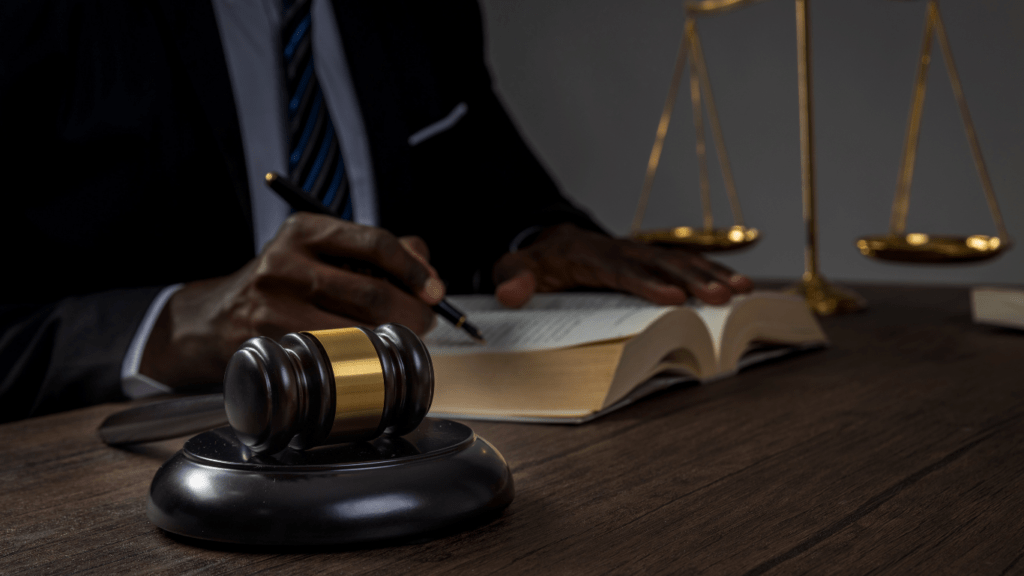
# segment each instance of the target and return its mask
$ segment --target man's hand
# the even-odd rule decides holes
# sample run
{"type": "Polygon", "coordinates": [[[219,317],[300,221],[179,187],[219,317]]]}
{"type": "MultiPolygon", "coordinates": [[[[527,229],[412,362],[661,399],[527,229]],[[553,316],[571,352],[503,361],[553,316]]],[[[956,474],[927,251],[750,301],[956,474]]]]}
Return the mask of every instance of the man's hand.
{"type": "Polygon", "coordinates": [[[170,299],[151,333],[139,371],[173,388],[221,382],[228,359],[242,342],[259,334],[278,338],[289,332],[355,326],[374,327],[385,322],[397,322],[421,334],[432,328],[436,318],[430,307],[444,297],[445,289],[435,270],[427,263],[427,247],[421,239],[413,237],[400,239],[381,229],[357,225],[331,217],[298,212],[290,217],[260,255],[230,276],[188,283],[170,299]]]}
{"type": "Polygon", "coordinates": [[[754,287],[750,279],[687,250],[651,246],[583,230],[571,224],[563,224],[547,230],[526,249],[503,256],[494,266],[495,295],[503,305],[514,308],[524,305],[535,292],[551,292],[583,287],[611,289],[634,294],[659,304],[681,304],[691,295],[711,304],[727,303],[732,294],[749,292],[754,287]]]}

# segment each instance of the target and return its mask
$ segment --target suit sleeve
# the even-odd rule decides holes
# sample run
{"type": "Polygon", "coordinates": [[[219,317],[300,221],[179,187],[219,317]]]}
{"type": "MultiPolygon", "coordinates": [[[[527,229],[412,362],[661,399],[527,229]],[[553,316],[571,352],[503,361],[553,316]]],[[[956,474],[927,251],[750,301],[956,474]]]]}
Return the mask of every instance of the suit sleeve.
{"type": "Polygon", "coordinates": [[[246,230],[248,215],[238,209],[220,154],[170,38],[164,38],[156,3],[97,0],[11,0],[0,3],[0,125],[9,147],[0,158],[0,169],[5,174],[3,206],[0,210],[0,242],[4,255],[4,280],[0,285],[0,422],[122,399],[120,375],[124,356],[144,315],[162,286],[230,273],[251,257],[252,241],[246,230]]]}
{"type": "Polygon", "coordinates": [[[0,423],[104,402],[124,400],[120,380],[120,371],[125,354],[137,328],[159,288],[122,289],[67,298],[43,305],[20,305],[3,302],[0,314],[0,423]]]}
{"type": "Polygon", "coordinates": [[[492,77],[487,66],[485,31],[478,3],[470,2],[465,15],[468,43],[473,49],[463,48],[463,52],[474,57],[465,64],[469,81],[467,90],[475,104],[475,115],[469,122],[477,125],[477,134],[487,142],[486,146],[473,146],[477,152],[475,160],[481,167],[480,178],[489,177],[506,200],[494,206],[508,213],[508,224],[503,231],[502,245],[506,248],[512,236],[529,227],[571,223],[586,229],[603,232],[603,228],[588,214],[566,198],[546,169],[526,143],[494,90],[492,77]]]}
{"type": "MultiPolygon", "coordinates": [[[[71,3],[59,9],[44,2],[11,1],[0,7],[0,120],[5,127],[5,141],[17,143],[1,161],[11,194],[6,198],[0,238],[10,273],[0,287],[0,423],[120,398],[120,364],[137,325],[157,290],[127,290],[75,296],[77,279],[89,277],[72,273],[49,243],[69,227],[48,212],[64,198],[61,176],[68,169],[56,137],[63,120],[73,113],[66,98],[72,73],[70,44],[80,7],[71,3]],[[57,282],[50,273],[64,270],[64,282],[57,282]]],[[[74,216],[85,221],[92,215],[76,208],[74,216]]]]}

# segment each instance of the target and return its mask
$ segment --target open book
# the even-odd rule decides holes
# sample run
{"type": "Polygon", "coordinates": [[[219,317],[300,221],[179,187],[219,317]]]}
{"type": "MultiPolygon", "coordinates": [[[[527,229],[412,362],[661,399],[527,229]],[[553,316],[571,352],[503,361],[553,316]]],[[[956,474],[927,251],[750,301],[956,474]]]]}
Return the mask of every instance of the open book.
{"type": "Polygon", "coordinates": [[[538,294],[521,310],[505,310],[490,295],[451,296],[451,302],[463,310],[489,341],[483,346],[449,325],[441,322],[424,340],[434,361],[435,391],[431,414],[442,417],[537,422],[583,423],[661,389],[690,379],[705,382],[730,375],[751,364],[798,350],[824,345],[828,340],[802,298],[771,292],[756,292],[750,295],[734,297],[728,305],[658,306],[628,295],[600,293],[538,294]]]}

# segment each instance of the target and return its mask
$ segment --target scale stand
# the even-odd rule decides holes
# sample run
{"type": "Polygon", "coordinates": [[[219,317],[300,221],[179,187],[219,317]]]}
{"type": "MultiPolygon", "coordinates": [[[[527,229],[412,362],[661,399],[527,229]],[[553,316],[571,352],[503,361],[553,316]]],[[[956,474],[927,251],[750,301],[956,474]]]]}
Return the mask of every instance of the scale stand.
{"type": "Polygon", "coordinates": [[[796,15],[798,78],[803,213],[806,229],[805,254],[805,271],[800,282],[785,291],[803,296],[808,306],[818,315],[825,316],[855,312],[865,309],[868,304],[862,297],[851,291],[831,284],[819,272],[817,246],[816,183],[815,173],[812,82],[809,8],[807,0],[796,0],[796,15]]]}

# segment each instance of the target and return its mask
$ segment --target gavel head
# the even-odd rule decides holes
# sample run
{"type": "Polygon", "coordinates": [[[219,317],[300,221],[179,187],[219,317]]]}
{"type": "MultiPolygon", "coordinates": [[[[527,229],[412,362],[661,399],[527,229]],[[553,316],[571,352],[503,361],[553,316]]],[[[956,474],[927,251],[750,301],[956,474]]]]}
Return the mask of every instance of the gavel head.
{"type": "Polygon", "coordinates": [[[279,343],[268,337],[255,337],[244,343],[229,361],[224,380],[225,407],[229,422],[240,441],[257,454],[273,454],[288,447],[304,449],[320,445],[373,439],[382,434],[404,435],[416,428],[429,410],[432,401],[434,380],[431,359],[425,346],[412,330],[400,325],[385,324],[372,331],[364,328],[347,328],[287,334],[279,343]]]}

